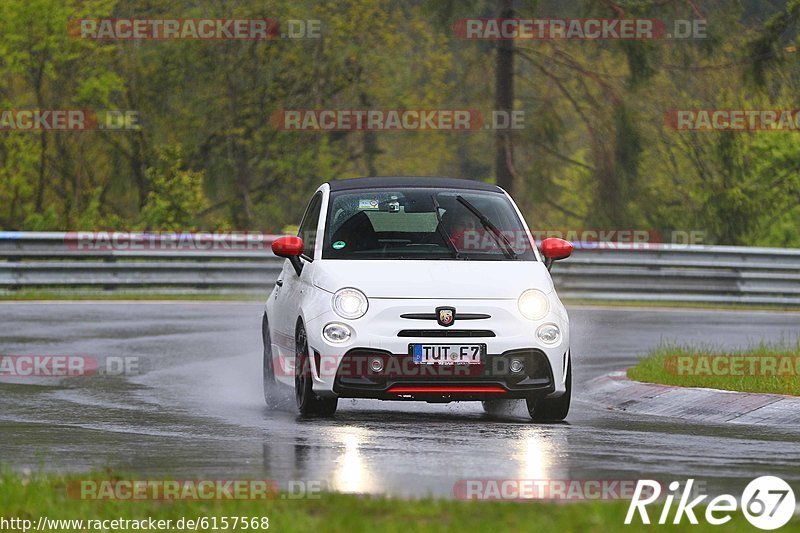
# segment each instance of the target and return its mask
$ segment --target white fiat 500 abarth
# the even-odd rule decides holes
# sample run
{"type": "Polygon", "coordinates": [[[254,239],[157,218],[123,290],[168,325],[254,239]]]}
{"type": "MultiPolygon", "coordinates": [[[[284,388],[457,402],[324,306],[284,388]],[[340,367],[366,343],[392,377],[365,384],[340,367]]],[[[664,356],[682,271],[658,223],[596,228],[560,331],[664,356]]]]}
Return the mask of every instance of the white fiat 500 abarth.
{"type": "Polygon", "coordinates": [[[521,213],[509,195],[497,186],[476,181],[438,178],[351,178],[322,184],[310,200],[297,235],[278,238],[272,245],[273,253],[287,259],[265,306],[263,321],[265,399],[270,406],[279,406],[287,386],[293,389],[299,411],[305,415],[333,416],[339,397],[436,402],[481,401],[488,412],[497,411],[510,400],[524,400],[533,420],[560,421],[568,415],[571,393],[571,369],[568,315],[553,287],[549,269],[553,260],[569,257],[573,245],[561,239],[544,239],[538,251],[521,213]]]}

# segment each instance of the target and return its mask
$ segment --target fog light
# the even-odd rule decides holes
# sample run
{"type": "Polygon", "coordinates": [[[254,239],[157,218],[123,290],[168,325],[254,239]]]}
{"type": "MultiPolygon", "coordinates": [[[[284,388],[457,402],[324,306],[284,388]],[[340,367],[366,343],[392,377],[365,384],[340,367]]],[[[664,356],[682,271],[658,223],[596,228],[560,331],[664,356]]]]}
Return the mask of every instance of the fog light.
{"type": "Polygon", "coordinates": [[[370,368],[372,372],[376,373],[380,373],[383,369],[383,362],[381,358],[377,357],[373,357],[370,361],[370,368]]]}
{"type": "Polygon", "coordinates": [[[345,342],[349,340],[352,334],[351,330],[347,325],[339,323],[330,323],[323,328],[323,336],[328,342],[336,344],[345,342]]]}
{"type": "Polygon", "coordinates": [[[512,359],[510,362],[509,368],[512,373],[518,373],[523,371],[524,367],[524,365],[522,361],[518,359],[512,359]]]}
{"type": "Polygon", "coordinates": [[[544,324],[537,329],[537,336],[540,342],[547,345],[554,345],[561,341],[561,333],[559,327],[554,324],[544,324]]]}

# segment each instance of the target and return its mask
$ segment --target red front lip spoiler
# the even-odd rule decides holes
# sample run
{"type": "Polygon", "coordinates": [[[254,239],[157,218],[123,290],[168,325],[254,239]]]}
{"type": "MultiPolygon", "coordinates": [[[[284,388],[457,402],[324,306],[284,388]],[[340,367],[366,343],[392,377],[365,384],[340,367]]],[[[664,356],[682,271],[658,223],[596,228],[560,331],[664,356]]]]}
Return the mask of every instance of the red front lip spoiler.
{"type": "Polygon", "coordinates": [[[477,393],[500,394],[504,394],[508,391],[498,386],[394,386],[387,391],[392,394],[468,394],[477,393]]]}

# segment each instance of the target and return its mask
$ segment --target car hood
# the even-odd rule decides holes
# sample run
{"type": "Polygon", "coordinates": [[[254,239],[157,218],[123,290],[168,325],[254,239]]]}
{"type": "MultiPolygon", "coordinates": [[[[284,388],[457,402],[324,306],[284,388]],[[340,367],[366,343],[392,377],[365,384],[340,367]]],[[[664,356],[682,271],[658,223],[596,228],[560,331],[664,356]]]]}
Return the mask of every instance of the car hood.
{"type": "Polygon", "coordinates": [[[553,288],[549,273],[541,261],[454,261],[434,260],[427,261],[407,260],[396,261],[382,260],[319,260],[315,265],[312,283],[325,291],[334,292],[344,287],[354,287],[360,289],[369,298],[403,298],[494,299],[517,299],[525,289],[536,288],[548,294],[553,288]]]}

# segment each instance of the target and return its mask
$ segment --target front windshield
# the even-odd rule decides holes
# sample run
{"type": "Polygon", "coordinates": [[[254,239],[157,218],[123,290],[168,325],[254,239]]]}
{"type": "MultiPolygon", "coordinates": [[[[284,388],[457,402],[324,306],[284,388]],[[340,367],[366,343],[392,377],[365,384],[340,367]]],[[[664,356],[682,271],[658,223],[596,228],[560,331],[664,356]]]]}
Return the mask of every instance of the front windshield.
{"type": "Polygon", "coordinates": [[[536,260],[527,232],[508,199],[501,193],[467,190],[456,190],[421,188],[349,190],[330,193],[322,259],[392,259],[509,260],[536,260]]]}

